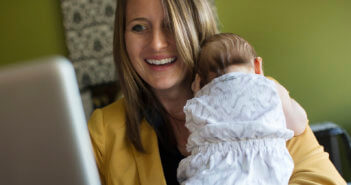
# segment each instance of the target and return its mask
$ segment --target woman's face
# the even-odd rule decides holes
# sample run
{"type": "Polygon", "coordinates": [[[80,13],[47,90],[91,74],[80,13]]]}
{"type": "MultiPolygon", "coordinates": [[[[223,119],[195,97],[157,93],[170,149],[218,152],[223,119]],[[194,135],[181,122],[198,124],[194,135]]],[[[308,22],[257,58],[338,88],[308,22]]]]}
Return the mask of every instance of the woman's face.
{"type": "Polygon", "coordinates": [[[164,23],[164,14],[161,0],[128,0],[126,10],[126,22],[125,39],[127,52],[130,60],[134,68],[144,81],[147,83],[156,91],[168,90],[174,88],[180,88],[180,86],[185,80],[187,73],[186,66],[182,60],[178,55],[174,38],[168,27],[164,23]]]}

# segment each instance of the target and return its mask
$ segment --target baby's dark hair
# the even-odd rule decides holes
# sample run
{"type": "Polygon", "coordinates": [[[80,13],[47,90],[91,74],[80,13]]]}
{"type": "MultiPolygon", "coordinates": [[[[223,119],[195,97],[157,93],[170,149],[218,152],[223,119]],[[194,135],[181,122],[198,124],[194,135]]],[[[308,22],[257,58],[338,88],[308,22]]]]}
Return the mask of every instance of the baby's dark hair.
{"type": "Polygon", "coordinates": [[[248,65],[249,68],[254,66],[253,60],[257,57],[254,49],[246,40],[239,36],[235,34],[231,33],[221,33],[210,37],[203,42],[201,46],[201,50],[196,64],[195,71],[200,76],[201,80],[200,86],[202,87],[206,84],[210,82],[214,78],[220,76],[224,74],[227,67],[231,65],[248,65]],[[210,73],[213,75],[210,77],[210,73]]]}

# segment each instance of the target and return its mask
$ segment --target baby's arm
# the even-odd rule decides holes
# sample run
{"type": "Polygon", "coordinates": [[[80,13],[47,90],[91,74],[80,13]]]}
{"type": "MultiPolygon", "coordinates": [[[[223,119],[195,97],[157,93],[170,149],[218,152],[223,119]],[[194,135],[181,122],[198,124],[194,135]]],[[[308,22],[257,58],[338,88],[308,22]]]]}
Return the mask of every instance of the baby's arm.
{"type": "Polygon", "coordinates": [[[303,133],[306,127],[306,125],[308,121],[307,116],[305,111],[295,100],[290,97],[288,91],[281,85],[277,82],[275,81],[279,95],[281,99],[284,113],[286,118],[286,124],[287,128],[293,130],[295,136],[299,135],[303,133]]]}

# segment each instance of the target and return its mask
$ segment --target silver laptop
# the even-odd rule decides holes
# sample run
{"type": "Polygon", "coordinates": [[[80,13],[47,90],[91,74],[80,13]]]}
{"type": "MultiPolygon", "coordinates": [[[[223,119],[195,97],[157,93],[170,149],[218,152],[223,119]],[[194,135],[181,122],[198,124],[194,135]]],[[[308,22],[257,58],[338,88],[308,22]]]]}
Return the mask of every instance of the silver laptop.
{"type": "Polygon", "coordinates": [[[86,122],[80,97],[74,70],[70,62],[63,58],[59,57],[54,57],[39,61],[31,62],[10,67],[0,68],[0,185],[100,185],[99,177],[96,166],[93,154],[86,122]]]}

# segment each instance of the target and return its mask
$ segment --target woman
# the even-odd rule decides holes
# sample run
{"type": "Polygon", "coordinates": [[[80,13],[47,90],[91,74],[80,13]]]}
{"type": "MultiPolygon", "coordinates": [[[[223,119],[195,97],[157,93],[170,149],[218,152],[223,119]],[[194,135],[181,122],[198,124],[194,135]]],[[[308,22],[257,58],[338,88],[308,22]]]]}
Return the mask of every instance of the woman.
{"type": "MultiPolygon", "coordinates": [[[[183,107],[188,99],[192,98],[191,85],[194,62],[197,58],[200,43],[208,37],[218,32],[216,25],[216,17],[206,0],[118,0],[115,22],[114,55],[124,98],[102,109],[96,110],[89,121],[89,127],[98,167],[103,184],[113,185],[120,184],[128,185],[137,184],[177,184],[176,175],[176,169],[180,160],[187,155],[185,147],[189,133],[185,126],[185,118],[183,107]]],[[[287,146],[295,164],[295,168],[289,184],[345,184],[326,154],[316,140],[309,126],[303,134],[289,141],[287,146]]]]}

